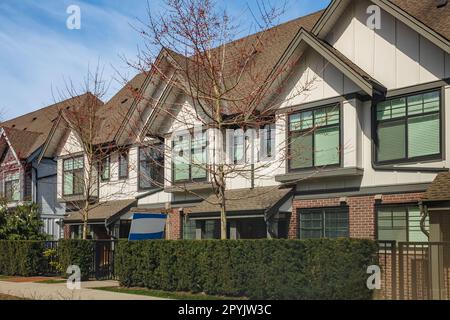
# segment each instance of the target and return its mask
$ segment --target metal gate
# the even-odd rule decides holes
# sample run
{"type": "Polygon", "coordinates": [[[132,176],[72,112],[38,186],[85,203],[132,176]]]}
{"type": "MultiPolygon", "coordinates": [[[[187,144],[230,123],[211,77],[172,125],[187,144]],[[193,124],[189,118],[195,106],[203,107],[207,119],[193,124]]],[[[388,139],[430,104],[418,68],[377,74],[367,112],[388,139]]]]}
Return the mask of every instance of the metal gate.
{"type": "Polygon", "coordinates": [[[105,280],[114,279],[114,255],[116,243],[115,241],[107,240],[95,240],[93,248],[93,266],[91,276],[91,278],[95,278],[97,280],[105,280]]]}
{"type": "Polygon", "coordinates": [[[446,300],[450,299],[450,242],[402,242],[396,243],[391,241],[389,242],[379,242],[379,261],[382,272],[382,283],[381,298],[386,299],[415,300],[446,300]]]}

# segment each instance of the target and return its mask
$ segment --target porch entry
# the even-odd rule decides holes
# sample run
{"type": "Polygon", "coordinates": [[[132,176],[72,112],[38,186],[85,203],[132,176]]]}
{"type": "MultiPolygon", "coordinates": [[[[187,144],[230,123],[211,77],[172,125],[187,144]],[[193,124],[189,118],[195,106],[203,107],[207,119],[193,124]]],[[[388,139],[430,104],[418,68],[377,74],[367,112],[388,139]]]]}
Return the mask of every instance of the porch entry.
{"type": "MultiPolygon", "coordinates": [[[[267,187],[262,187],[227,190],[225,191],[227,224],[227,239],[233,239],[287,238],[288,218],[292,211],[292,199],[293,189],[279,186],[269,186],[267,187]]],[[[190,208],[183,218],[183,239],[220,239],[220,206],[215,195],[211,195],[197,206],[190,208]]]]}

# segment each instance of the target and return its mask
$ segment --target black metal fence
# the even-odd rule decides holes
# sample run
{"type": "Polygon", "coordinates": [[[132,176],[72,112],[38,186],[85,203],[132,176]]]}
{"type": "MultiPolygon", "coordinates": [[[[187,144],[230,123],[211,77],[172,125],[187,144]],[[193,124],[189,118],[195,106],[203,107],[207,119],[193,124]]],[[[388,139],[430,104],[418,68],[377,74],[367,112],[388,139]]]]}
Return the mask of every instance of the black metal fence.
{"type": "MultiPolygon", "coordinates": [[[[117,245],[117,241],[111,240],[88,240],[93,242],[91,255],[91,262],[89,268],[89,279],[106,280],[115,279],[114,268],[114,259],[115,249],[117,245]]],[[[61,274],[61,270],[58,270],[57,263],[58,265],[58,253],[59,241],[45,241],[45,249],[54,249],[54,254],[48,257],[48,268],[47,275],[57,275],[61,274]]]]}
{"type": "Polygon", "coordinates": [[[384,299],[417,300],[446,300],[450,299],[450,242],[406,242],[384,241],[379,243],[379,250],[378,254],[380,267],[382,272],[382,283],[379,298],[384,299]]]}

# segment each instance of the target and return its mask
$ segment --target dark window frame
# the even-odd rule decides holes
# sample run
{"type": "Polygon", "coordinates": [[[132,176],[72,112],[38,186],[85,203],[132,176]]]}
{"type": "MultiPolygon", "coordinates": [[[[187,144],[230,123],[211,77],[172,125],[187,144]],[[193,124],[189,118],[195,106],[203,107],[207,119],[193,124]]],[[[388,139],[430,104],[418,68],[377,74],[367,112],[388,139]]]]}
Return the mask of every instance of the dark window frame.
{"type": "Polygon", "coordinates": [[[406,226],[405,230],[406,234],[406,240],[403,241],[405,242],[409,242],[410,240],[409,236],[410,231],[409,226],[410,228],[409,213],[409,207],[415,207],[419,208],[419,206],[418,202],[407,202],[403,203],[383,204],[379,204],[375,206],[375,230],[376,240],[381,241],[395,241],[393,240],[380,240],[379,237],[379,225],[378,221],[379,217],[379,212],[380,210],[389,208],[393,209],[397,208],[401,208],[405,209],[406,215],[406,226]]]}
{"type": "Polygon", "coordinates": [[[302,208],[298,208],[296,213],[297,213],[298,222],[297,225],[298,229],[297,236],[300,239],[311,239],[309,238],[302,238],[302,234],[301,217],[302,214],[314,211],[321,211],[321,219],[322,223],[321,230],[321,238],[326,238],[325,235],[326,226],[325,221],[325,215],[328,213],[325,211],[330,210],[341,211],[346,214],[347,224],[347,235],[344,237],[349,238],[350,236],[350,210],[349,206],[336,206],[332,207],[324,207],[302,208]]]}
{"type": "Polygon", "coordinates": [[[12,172],[8,172],[6,175],[4,182],[4,195],[7,201],[10,202],[19,202],[21,199],[21,185],[20,181],[21,181],[20,177],[21,173],[20,171],[14,171],[12,172]],[[19,199],[15,200],[14,198],[13,200],[14,195],[15,191],[14,193],[13,187],[15,183],[17,183],[19,187],[18,191],[19,195],[19,199]],[[19,175],[17,179],[7,180],[6,176],[11,175],[17,175],[15,174],[19,175]]]}
{"type": "Polygon", "coordinates": [[[125,149],[127,150],[123,150],[118,153],[118,166],[119,164],[118,171],[118,178],[119,180],[123,180],[128,179],[129,175],[129,149],[125,149]],[[123,164],[122,164],[124,156],[126,156],[126,170],[125,174],[122,170],[123,164]]]}
{"type": "MultiPolygon", "coordinates": [[[[188,183],[193,182],[204,182],[208,181],[208,170],[205,169],[206,173],[205,177],[203,178],[192,178],[192,167],[193,169],[192,160],[192,156],[194,152],[193,143],[192,145],[193,137],[194,132],[190,132],[190,144],[189,149],[190,147],[189,168],[189,175],[188,179],[176,180],[175,179],[175,163],[173,158],[172,156],[171,163],[171,181],[173,185],[188,183]]],[[[207,166],[208,160],[208,154],[207,150],[208,142],[207,140],[205,146],[202,146],[202,149],[204,149],[206,153],[205,166],[207,166]]],[[[185,134],[183,135],[175,135],[176,138],[188,136],[189,135],[185,134]]],[[[172,151],[175,146],[175,140],[172,140],[171,144],[172,146],[172,151]]],[[[206,134],[205,132],[202,133],[206,134]]]]}
{"type": "MultiPolygon", "coordinates": [[[[145,149],[152,148],[151,146],[144,146],[138,148],[138,189],[139,191],[144,190],[149,190],[161,187],[156,184],[152,182],[150,186],[146,186],[146,187],[141,186],[141,162],[144,162],[141,158],[141,150],[145,149]]],[[[157,160],[161,166],[159,169],[163,172],[160,172],[161,176],[161,181],[158,182],[164,184],[164,173],[165,169],[164,164],[165,159],[164,158],[164,151],[160,151],[159,150],[161,158],[157,160]]],[[[158,179],[155,174],[156,170],[152,170],[151,177],[152,181],[158,179]]],[[[159,144],[157,145],[152,146],[158,148],[163,148],[163,144],[159,144]]],[[[150,164],[155,167],[156,163],[152,163],[155,161],[150,161],[150,164]]]]}
{"type": "Polygon", "coordinates": [[[79,193],[75,193],[75,172],[81,171],[82,173],[82,179],[84,179],[85,164],[85,160],[83,155],[79,155],[79,156],[68,157],[68,158],[63,159],[62,168],[63,173],[62,178],[62,182],[63,196],[79,196],[84,194],[84,186],[83,184],[82,189],[79,193]],[[65,163],[70,160],[74,162],[76,158],[77,159],[81,159],[80,158],[82,159],[82,167],[78,169],[74,169],[66,170],[65,167],[65,163]],[[68,194],[65,189],[65,175],[68,171],[72,173],[72,193],[68,194]]]}
{"type": "Polygon", "coordinates": [[[444,102],[444,96],[441,88],[433,88],[433,89],[411,92],[411,93],[393,96],[378,102],[372,106],[372,136],[373,152],[375,163],[379,165],[394,164],[402,164],[415,163],[423,161],[438,161],[443,160],[445,143],[444,140],[445,138],[443,134],[444,130],[444,119],[445,117],[443,108],[444,102]],[[435,114],[439,114],[439,131],[440,143],[439,147],[440,151],[438,154],[428,155],[408,158],[408,120],[416,118],[435,114]],[[405,127],[405,144],[404,149],[405,153],[405,157],[399,159],[379,161],[378,158],[378,149],[379,141],[378,132],[379,124],[390,123],[394,122],[403,122],[405,127]],[[435,92],[439,93],[439,111],[435,111],[410,115],[408,115],[408,98],[412,96],[423,95],[430,92],[435,92]],[[395,100],[405,98],[405,116],[386,120],[377,120],[377,109],[379,104],[383,102],[395,100]]]}
{"type": "Polygon", "coordinates": [[[335,103],[333,104],[325,105],[316,107],[299,110],[287,114],[286,125],[287,130],[286,131],[287,135],[288,147],[288,159],[286,159],[287,167],[288,172],[297,172],[310,171],[317,168],[323,166],[317,166],[314,164],[315,160],[315,144],[314,133],[319,129],[335,127],[336,124],[321,126],[314,126],[314,122],[315,116],[313,111],[323,109],[334,107],[338,110],[339,114],[338,116],[339,120],[338,129],[339,127],[339,160],[337,164],[326,165],[327,168],[338,168],[342,167],[343,161],[343,154],[342,149],[343,141],[343,128],[342,130],[343,120],[342,103],[335,103]],[[311,150],[312,160],[312,166],[308,167],[300,168],[292,168],[291,161],[291,147],[293,134],[297,134],[300,136],[304,135],[312,132],[312,146],[311,150]],[[312,112],[313,117],[312,119],[313,123],[313,127],[308,129],[291,131],[291,123],[290,118],[294,115],[303,113],[305,112],[312,112]]]}
{"type": "Polygon", "coordinates": [[[111,159],[110,155],[108,155],[101,160],[100,165],[100,178],[102,182],[106,182],[110,181],[111,175],[111,159]],[[106,165],[105,167],[105,162],[107,163],[108,171],[108,176],[106,177],[104,177],[104,172],[106,165]]]}

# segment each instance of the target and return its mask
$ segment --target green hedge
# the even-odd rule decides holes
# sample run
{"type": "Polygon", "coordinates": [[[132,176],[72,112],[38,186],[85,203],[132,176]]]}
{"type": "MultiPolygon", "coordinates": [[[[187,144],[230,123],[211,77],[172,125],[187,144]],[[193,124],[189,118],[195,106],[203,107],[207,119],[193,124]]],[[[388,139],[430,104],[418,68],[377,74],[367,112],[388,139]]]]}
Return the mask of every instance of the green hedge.
{"type": "Polygon", "coordinates": [[[44,256],[45,248],[45,241],[20,241],[0,240],[0,274],[14,276],[29,276],[44,275],[55,270],[55,266],[51,266],[51,261],[56,262],[58,271],[65,277],[68,265],[79,265],[82,275],[82,280],[87,280],[92,269],[93,249],[93,242],[84,240],[59,240],[55,256],[49,257],[44,256]]]}
{"type": "Polygon", "coordinates": [[[67,276],[66,271],[68,266],[72,265],[76,265],[80,267],[82,279],[83,281],[89,279],[89,276],[92,270],[93,253],[93,242],[86,240],[60,240],[58,244],[57,256],[59,261],[63,276],[67,276]]]}
{"type": "Polygon", "coordinates": [[[337,239],[322,239],[318,240],[251,240],[229,241],[212,240],[198,241],[192,240],[170,241],[120,241],[115,256],[115,272],[123,286],[139,286],[163,290],[178,291],[204,292],[208,294],[232,296],[246,296],[253,299],[370,299],[373,293],[366,288],[367,266],[376,263],[376,245],[373,241],[367,240],[337,239]]]}
{"type": "Polygon", "coordinates": [[[47,259],[43,256],[44,246],[44,242],[40,241],[12,241],[2,240],[0,243],[0,274],[14,276],[27,276],[40,275],[47,267],[47,259]]]}

